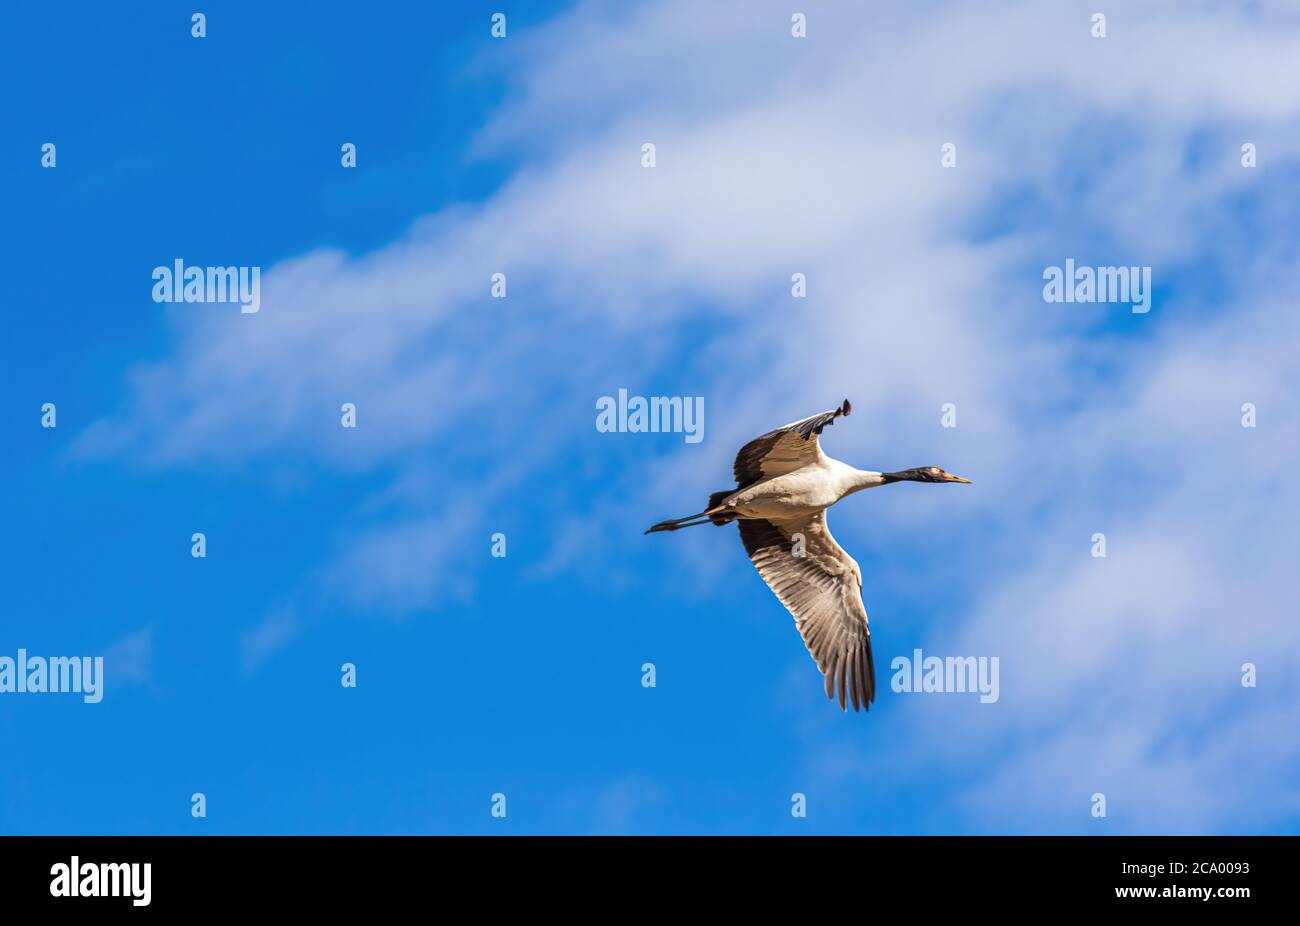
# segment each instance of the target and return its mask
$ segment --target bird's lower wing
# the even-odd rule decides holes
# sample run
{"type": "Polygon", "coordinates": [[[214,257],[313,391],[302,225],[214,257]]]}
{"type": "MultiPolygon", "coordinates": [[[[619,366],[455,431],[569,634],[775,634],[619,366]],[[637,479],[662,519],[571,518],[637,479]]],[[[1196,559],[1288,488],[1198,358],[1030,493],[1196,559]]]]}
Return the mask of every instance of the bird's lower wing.
{"type": "Polygon", "coordinates": [[[741,520],[737,522],[746,551],[762,578],[791,613],[809,651],[825,678],[826,696],[837,699],[844,710],[851,699],[855,710],[868,709],[875,696],[875,675],[867,615],[861,597],[860,575],[854,562],[828,532],[824,511],[814,516],[794,521],[741,520]]]}

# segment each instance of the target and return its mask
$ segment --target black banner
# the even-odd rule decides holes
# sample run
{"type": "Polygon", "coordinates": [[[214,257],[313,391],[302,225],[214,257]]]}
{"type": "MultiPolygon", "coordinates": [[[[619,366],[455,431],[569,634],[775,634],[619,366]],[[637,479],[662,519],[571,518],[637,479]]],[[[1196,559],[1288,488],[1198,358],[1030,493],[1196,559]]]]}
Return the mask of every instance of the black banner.
{"type": "Polygon", "coordinates": [[[594,907],[599,898],[614,894],[641,910],[704,891],[742,907],[761,906],[774,892],[792,900],[816,896],[875,909],[921,905],[927,910],[1134,910],[1183,914],[1195,907],[1230,916],[1256,902],[1286,903],[1297,843],[1294,837],[823,837],[768,839],[724,838],[168,837],[11,837],[0,840],[0,884],[6,911],[36,907],[73,914],[115,911],[232,912],[282,909],[331,913],[424,903],[437,898],[564,896],[573,908],[594,907]]]}

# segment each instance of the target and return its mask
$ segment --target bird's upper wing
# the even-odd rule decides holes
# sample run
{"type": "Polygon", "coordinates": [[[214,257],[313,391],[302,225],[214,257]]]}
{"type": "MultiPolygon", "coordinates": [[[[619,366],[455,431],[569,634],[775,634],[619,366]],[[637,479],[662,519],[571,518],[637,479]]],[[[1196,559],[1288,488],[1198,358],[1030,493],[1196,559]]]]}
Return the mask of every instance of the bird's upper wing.
{"type": "Polygon", "coordinates": [[[818,436],[826,425],[831,424],[838,416],[850,414],[851,406],[846,398],[842,406],[792,423],[763,435],[747,443],[738,453],[733,468],[737,485],[742,488],[764,478],[786,474],[818,460],[822,457],[818,436]]]}
{"type": "Polygon", "coordinates": [[[856,562],[837,544],[828,529],[824,510],[806,518],[780,521],[738,520],[742,541],[759,574],[793,616],[807,648],[825,677],[826,695],[833,699],[837,690],[841,708],[846,709],[846,699],[851,699],[855,710],[868,709],[875,696],[875,678],[868,620],[861,596],[861,574],[856,562]],[[798,533],[803,535],[803,556],[796,555],[795,537],[798,533]]]}

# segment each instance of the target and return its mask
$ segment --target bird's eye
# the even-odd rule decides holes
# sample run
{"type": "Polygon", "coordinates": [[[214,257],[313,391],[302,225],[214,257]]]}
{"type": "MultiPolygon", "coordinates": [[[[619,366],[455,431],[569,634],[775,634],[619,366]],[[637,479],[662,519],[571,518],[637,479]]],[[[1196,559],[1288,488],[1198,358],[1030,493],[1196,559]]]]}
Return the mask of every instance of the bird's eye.
{"type": "Polygon", "coordinates": [[[941,470],[940,469],[936,467],[932,467],[931,469],[931,473],[936,475],[940,474],[941,470]]]}

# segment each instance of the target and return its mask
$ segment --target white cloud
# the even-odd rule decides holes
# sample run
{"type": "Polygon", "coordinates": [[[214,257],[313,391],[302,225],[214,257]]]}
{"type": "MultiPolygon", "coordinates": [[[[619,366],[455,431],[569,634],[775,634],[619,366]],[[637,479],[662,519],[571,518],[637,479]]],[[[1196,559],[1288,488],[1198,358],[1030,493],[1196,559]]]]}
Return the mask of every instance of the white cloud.
{"type": "Polygon", "coordinates": [[[488,533],[482,532],[477,546],[469,542],[475,523],[462,508],[366,530],[351,542],[327,579],[328,587],[339,591],[354,604],[367,608],[398,610],[418,609],[433,601],[443,603],[467,599],[473,590],[467,574],[474,558],[488,548],[488,533]]]}
{"type": "Polygon", "coordinates": [[[258,625],[241,633],[240,646],[243,665],[246,672],[252,672],[301,633],[304,625],[292,607],[280,606],[271,610],[258,625]]]}
{"type": "Polygon", "coordinates": [[[110,645],[103,653],[106,676],[113,687],[147,683],[151,677],[152,643],[152,629],[146,627],[129,634],[110,645]]]}

